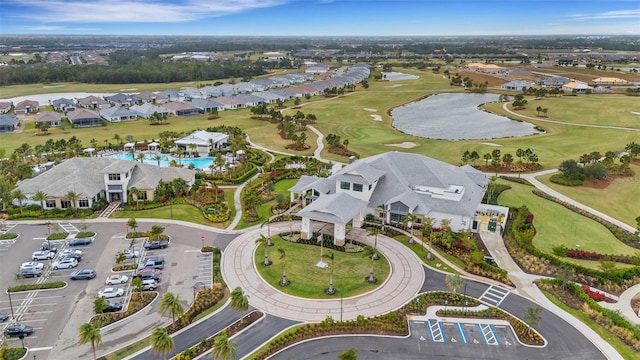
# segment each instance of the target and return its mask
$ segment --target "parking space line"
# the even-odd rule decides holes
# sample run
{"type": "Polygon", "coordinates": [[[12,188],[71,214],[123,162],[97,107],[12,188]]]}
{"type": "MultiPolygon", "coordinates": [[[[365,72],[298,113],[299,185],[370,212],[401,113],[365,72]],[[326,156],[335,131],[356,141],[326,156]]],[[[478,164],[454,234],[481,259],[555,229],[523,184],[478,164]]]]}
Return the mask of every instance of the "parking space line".
{"type": "Polygon", "coordinates": [[[439,321],[433,319],[434,323],[431,322],[433,321],[428,319],[427,323],[427,327],[429,330],[432,340],[432,341],[437,342],[444,342],[444,339],[441,326],[439,321]]]}
{"type": "Polygon", "coordinates": [[[462,324],[458,322],[457,325],[458,328],[460,332],[462,339],[464,343],[467,343],[467,340],[462,327],[462,324]]]}
{"type": "Polygon", "coordinates": [[[482,334],[486,344],[489,345],[499,345],[499,343],[492,328],[490,324],[478,324],[479,329],[482,334]]]}

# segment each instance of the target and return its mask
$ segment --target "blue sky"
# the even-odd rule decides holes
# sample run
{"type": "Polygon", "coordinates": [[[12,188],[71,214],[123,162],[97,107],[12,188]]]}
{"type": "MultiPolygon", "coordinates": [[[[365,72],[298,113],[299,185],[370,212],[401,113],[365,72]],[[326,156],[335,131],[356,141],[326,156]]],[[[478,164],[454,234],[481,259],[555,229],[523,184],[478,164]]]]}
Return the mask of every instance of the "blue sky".
{"type": "Polygon", "coordinates": [[[640,35],[640,0],[634,0],[91,0],[0,0],[0,34],[92,34],[171,35],[226,35],[323,36],[478,35],[567,35],[580,34],[623,35],[640,35]]]}

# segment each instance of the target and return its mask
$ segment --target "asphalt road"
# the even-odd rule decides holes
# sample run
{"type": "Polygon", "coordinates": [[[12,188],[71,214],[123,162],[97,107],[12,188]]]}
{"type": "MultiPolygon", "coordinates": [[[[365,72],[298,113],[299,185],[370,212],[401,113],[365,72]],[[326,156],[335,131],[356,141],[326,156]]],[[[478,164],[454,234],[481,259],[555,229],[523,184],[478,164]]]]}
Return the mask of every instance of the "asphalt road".
{"type": "MultiPolygon", "coordinates": [[[[443,342],[435,342],[418,331],[425,323],[411,323],[412,334],[409,338],[376,337],[372,336],[348,336],[318,339],[299,344],[276,355],[271,359],[335,359],[347,349],[352,347],[358,350],[357,359],[462,359],[495,359],[499,360],[528,359],[597,360],[607,359],[593,344],[574,328],[557,316],[543,309],[540,324],[536,329],[550,342],[546,348],[536,348],[526,347],[517,343],[489,345],[481,341],[477,343],[472,342],[464,343],[459,340],[455,342],[448,338],[443,342]]],[[[537,307],[535,303],[510,292],[506,297],[503,297],[499,307],[515,316],[522,317],[527,307],[537,307]]],[[[425,281],[421,291],[448,290],[444,278],[444,274],[425,268],[425,281]]],[[[478,298],[482,298],[489,286],[478,282],[465,279],[466,294],[478,298]]]]}

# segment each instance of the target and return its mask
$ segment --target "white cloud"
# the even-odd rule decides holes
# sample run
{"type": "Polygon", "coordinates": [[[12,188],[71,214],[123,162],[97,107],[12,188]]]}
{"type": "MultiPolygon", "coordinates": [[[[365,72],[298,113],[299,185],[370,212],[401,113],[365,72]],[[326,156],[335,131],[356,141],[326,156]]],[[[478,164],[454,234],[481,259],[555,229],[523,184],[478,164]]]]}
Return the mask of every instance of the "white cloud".
{"type": "Polygon", "coordinates": [[[49,32],[52,31],[59,31],[64,29],[64,27],[60,26],[54,26],[43,25],[39,26],[35,26],[29,27],[30,30],[35,31],[49,32]]]}
{"type": "Polygon", "coordinates": [[[623,10],[609,11],[600,13],[590,14],[575,14],[569,17],[575,20],[585,20],[608,19],[625,19],[629,18],[638,20],[640,17],[640,9],[630,9],[628,10],[623,10]]]}
{"type": "Polygon", "coordinates": [[[45,23],[64,23],[68,22],[83,23],[150,23],[185,22],[210,17],[218,17],[254,9],[272,7],[284,4],[292,0],[191,0],[183,4],[164,3],[156,2],[151,3],[140,0],[129,1],[125,0],[70,1],[58,0],[8,0],[17,6],[26,7],[29,11],[23,11],[22,17],[45,23]]]}

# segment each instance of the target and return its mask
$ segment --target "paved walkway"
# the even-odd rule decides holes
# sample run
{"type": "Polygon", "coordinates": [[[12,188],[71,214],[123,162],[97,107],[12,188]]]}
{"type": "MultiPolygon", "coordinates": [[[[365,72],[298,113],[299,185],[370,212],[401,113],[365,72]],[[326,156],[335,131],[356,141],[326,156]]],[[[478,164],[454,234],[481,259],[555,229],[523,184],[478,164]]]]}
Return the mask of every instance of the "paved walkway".
{"type": "MultiPolygon", "coordinates": [[[[222,273],[229,288],[241,287],[249,297],[251,305],[267,313],[293,320],[315,322],[324,320],[328,315],[338,320],[341,315],[341,302],[340,298],[325,300],[299,298],[284,294],[262,280],[254,264],[255,240],[261,234],[266,235],[266,229],[253,229],[239,236],[226,247],[222,260],[222,273]]],[[[415,297],[419,291],[424,280],[424,272],[421,262],[413,252],[400,243],[385,236],[378,235],[378,250],[385,255],[390,262],[392,270],[388,279],[374,291],[362,295],[342,299],[342,320],[355,320],[359,314],[368,317],[383,314],[399,308],[415,297]]],[[[366,235],[366,230],[355,229],[350,232],[350,238],[373,246],[373,238],[366,235]]],[[[290,231],[289,222],[271,224],[272,234],[290,231]]],[[[299,231],[300,223],[294,222],[293,229],[299,231]]],[[[323,225],[318,223],[318,229],[323,225]]]]}

